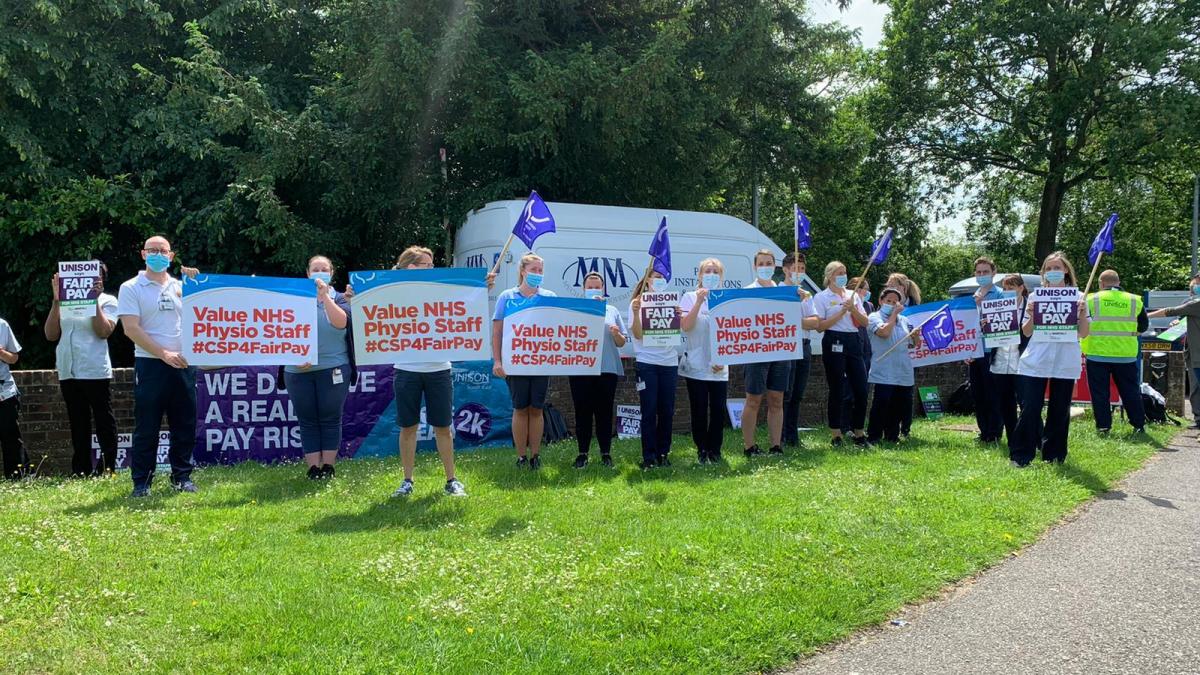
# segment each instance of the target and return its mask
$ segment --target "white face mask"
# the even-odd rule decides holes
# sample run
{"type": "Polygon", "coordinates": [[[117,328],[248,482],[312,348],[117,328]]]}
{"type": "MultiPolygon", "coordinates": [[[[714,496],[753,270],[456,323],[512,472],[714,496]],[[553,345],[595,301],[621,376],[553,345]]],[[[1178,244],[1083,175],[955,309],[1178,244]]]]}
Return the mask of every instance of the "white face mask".
{"type": "Polygon", "coordinates": [[[666,289],[668,283],[666,279],[660,277],[656,277],[651,280],[651,287],[655,292],[660,292],[666,289]]]}
{"type": "Polygon", "coordinates": [[[759,280],[766,281],[771,279],[774,274],[774,267],[761,266],[756,268],[756,275],[759,280]]]}
{"type": "Polygon", "coordinates": [[[790,275],[791,282],[798,285],[802,281],[803,273],[799,272],[791,272],[790,275]]]}
{"type": "Polygon", "coordinates": [[[710,290],[717,289],[720,284],[720,275],[715,273],[706,273],[701,276],[701,282],[703,287],[710,290]]]}

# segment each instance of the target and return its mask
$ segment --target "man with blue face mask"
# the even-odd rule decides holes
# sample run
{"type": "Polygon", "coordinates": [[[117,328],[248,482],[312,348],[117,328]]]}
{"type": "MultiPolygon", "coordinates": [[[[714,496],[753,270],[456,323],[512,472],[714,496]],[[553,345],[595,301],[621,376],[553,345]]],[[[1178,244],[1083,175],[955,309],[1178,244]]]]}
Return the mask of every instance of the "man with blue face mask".
{"type": "Polygon", "coordinates": [[[1187,340],[1188,362],[1193,375],[1190,399],[1193,413],[1195,427],[1200,428],[1200,274],[1192,276],[1189,285],[1191,295],[1188,301],[1175,307],[1157,309],[1148,313],[1148,318],[1175,317],[1183,317],[1187,323],[1187,340]]]}
{"type": "Polygon", "coordinates": [[[146,269],[120,286],[117,312],[125,333],[135,343],[135,425],[129,457],[133,488],[132,497],[148,497],[156,464],[159,428],[165,413],[170,431],[169,457],[171,468],[171,484],[176,490],[195,493],[196,487],[191,478],[196,422],[195,371],[181,355],[182,288],[179,280],[171,277],[167,270],[174,258],[170,243],[164,236],[154,236],[147,240],[141,253],[146,269]]]}

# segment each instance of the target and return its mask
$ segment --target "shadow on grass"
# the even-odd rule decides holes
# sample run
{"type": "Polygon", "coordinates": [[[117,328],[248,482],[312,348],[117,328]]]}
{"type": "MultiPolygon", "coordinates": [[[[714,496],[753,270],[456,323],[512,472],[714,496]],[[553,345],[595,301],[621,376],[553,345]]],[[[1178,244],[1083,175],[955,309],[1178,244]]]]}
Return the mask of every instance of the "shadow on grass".
{"type": "Polygon", "coordinates": [[[1084,488],[1094,495],[1109,493],[1110,485],[1094,473],[1073,463],[1064,464],[1056,464],[1054,468],[1060,474],[1084,488]]]}
{"type": "Polygon", "coordinates": [[[397,528],[429,530],[436,529],[448,523],[457,521],[464,513],[464,499],[448,498],[438,494],[428,494],[417,498],[391,498],[386,501],[375,503],[362,512],[332,514],[314,522],[307,530],[315,534],[342,534],[346,533],[379,531],[397,528]]]}

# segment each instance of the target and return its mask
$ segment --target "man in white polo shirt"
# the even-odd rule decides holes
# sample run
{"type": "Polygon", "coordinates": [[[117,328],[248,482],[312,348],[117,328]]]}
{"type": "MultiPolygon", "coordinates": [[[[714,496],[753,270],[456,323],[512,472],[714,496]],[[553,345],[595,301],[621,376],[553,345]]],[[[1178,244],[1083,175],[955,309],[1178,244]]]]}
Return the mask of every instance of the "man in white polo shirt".
{"type": "Polygon", "coordinates": [[[196,422],[195,371],[181,355],[182,285],[166,271],[175,257],[166,237],[156,236],[147,240],[141,253],[147,268],[121,285],[118,297],[118,314],[126,334],[135,344],[135,424],[129,458],[133,485],[132,497],[148,496],[156,464],[158,436],[162,418],[166,413],[170,435],[169,455],[172,486],[179,491],[196,492],[196,487],[191,478],[196,422]]]}

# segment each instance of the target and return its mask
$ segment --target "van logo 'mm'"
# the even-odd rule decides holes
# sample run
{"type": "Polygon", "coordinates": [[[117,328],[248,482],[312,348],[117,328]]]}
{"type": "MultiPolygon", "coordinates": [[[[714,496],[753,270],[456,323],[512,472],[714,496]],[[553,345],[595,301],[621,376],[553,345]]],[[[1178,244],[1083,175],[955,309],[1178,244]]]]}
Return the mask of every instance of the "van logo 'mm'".
{"type": "Polygon", "coordinates": [[[602,274],[608,288],[629,288],[629,280],[638,278],[637,272],[628,264],[623,262],[622,258],[611,258],[598,256],[589,258],[582,256],[578,256],[577,261],[567,266],[562,277],[565,286],[577,288],[582,288],[584,280],[589,273],[596,272],[602,274]],[[573,281],[568,281],[573,275],[573,281]]]}

